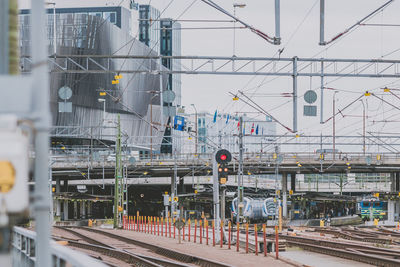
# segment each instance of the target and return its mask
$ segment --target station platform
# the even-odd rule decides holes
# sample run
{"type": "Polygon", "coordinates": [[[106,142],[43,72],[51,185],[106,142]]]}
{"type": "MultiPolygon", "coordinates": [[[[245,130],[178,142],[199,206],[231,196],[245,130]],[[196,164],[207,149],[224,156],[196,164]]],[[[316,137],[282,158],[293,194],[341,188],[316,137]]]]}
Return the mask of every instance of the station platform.
{"type": "Polygon", "coordinates": [[[242,248],[238,253],[235,247],[233,247],[229,250],[225,244],[221,249],[218,243],[214,248],[211,243],[207,246],[204,242],[203,244],[190,242],[182,240],[180,245],[177,235],[175,239],[167,237],[163,237],[139,232],[126,230],[103,229],[101,230],[108,231],[129,238],[135,239],[144,242],[158,245],[170,249],[200,257],[227,264],[231,266],[241,267],[256,266],[272,266],[276,267],[281,266],[300,266],[302,265],[284,258],[276,260],[270,253],[266,258],[261,252],[257,257],[254,253],[246,254],[242,248]]]}

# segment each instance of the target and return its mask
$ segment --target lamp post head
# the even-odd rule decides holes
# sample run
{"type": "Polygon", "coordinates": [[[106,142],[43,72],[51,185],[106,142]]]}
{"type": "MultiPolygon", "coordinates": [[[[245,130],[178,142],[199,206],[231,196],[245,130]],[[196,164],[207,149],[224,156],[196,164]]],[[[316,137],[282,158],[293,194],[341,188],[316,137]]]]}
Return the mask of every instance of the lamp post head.
{"type": "Polygon", "coordinates": [[[246,7],[246,4],[242,3],[234,3],[233,6],[235,9],[237,7],[242,8],[246,7]]]}
{"type": "Polygon", "coordinates": [[[102,98],[100,98],[99,97],[98,102],[105,102],[106,100],[102,98]]]}

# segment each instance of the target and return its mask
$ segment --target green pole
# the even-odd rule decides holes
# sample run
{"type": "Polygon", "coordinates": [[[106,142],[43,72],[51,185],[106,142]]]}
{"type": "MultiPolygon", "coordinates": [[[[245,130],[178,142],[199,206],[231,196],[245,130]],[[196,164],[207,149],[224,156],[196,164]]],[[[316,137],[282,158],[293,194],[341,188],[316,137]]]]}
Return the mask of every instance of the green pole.
{"type": "Polygon", "coordinates": [[[19,57],[18,34],[18,1],[16,0],[10,0],[9,3],[9,58],[9,74],[19,74],[19,57]]]}
{"type": "Polygon", "coordinates": [[[119,197],[119,192],[120,180],[122,179],[121,160],[121,135],[120,118],[120,114],[118,114],[117,130],[116,145],[116,159],[115,176],[114,197],[114,227],[115,229],[119,227],[119,197]]]}

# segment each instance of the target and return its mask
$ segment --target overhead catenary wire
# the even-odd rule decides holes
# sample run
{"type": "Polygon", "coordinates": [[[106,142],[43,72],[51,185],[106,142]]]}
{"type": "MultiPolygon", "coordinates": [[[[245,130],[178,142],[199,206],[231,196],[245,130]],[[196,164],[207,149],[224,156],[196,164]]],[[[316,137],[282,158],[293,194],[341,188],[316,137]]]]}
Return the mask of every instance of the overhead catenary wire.
{"type": "Polygon", "coordinates": [[[324,46],[333,42],[342,36],[346,34],[357,27],[358,26],[360,26],[364,21],[373,16],[378,12],[384,9],[390,4],[395,0],[390,0],[366,16],[361,19],[351,26],[335,36],[329,41],[323,43],[324,46]]]}

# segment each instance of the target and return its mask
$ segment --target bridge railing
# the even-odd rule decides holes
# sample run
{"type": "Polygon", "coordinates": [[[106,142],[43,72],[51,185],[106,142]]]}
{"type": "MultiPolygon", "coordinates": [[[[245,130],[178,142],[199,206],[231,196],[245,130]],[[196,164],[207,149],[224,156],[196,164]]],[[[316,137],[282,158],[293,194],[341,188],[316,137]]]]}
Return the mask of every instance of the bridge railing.
{"type": "MultiPolygon", "coordinates": [[[[32,231],[19,227],[14,227],[13,230],[12,253],[12,262],[13,267],[30,267],[35,265],[36,257],[35,245],[36,233],[32,231]]],[[[89,256],[60,245],[53,241],[50,246],[50,251],[53,262],[52,266],[59,267],[63,266],[80,267],[88,266],[99,267],[104,267],[108,266],[97,260],[89,256]]]]}

